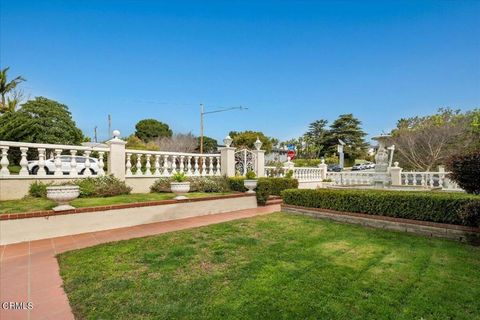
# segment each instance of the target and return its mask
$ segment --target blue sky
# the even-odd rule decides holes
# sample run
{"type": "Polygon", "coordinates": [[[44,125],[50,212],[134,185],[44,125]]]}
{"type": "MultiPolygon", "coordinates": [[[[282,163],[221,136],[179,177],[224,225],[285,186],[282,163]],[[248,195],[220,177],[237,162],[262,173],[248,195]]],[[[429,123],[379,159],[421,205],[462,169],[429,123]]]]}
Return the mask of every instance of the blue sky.
{"type": "Polygon", "coordinates": [[[375,2],[271,1],[186,2],[172,1],[13,1],[1,0],[0,67],[10,66],[12,75],[21,74],[29,80],[22,88],[33,97],[40,95],[57,100],[69,106],[79,127],[88,135],[92,136],[94,125],[98,126],[101,139],[107,135],[107,115],[112,113],[114,129],[120,129],[123,136],[132,133],[136,122],[144,118],[155,118],[169,124],[174,131],[199,133],[199,104],[204,103],[208,111],[219,107],[248,106],[249,110],[213,114],[206,117],[206,135],[221,139],[230,130],[259,130],[283,140],[302,134],[313,120],[322,118],[332,121],[341,113],[352,113],[362,121],[364,129],[371,135],[391,130],[399,118],[432,113],[440,107],[449,106],[466,110],[480,106],[480,1],[383,1],[375,2]]]}

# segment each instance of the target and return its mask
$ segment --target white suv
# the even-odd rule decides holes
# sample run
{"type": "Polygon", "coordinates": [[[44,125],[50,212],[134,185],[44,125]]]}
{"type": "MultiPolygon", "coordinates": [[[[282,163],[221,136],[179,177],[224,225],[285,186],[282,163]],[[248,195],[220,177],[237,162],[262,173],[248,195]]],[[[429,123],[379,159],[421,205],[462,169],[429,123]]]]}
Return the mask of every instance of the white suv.
{"type": "MultiPolygon", "coordinates": [[[[70,164],[72,157],[66,155],[64,156],[60,156],[61,164],[61,169],[64,174],[69,174],[71,168],[70,164]]],[[[77,164],[76,168],[78,174],[83,174],[85,170],[85,161],[87,157],[80,156],[76,156],[75,159],[77,164]]],[[[53,174],[55,171],[55,160],[56,159],[53,158],[45,160],[45,169],[47,174],[53,174]]],[[[30,174],[37,175],[39,168],[38,164],[38,160],[34,161],[28,161],[27,167],[30,174]]],[[[92,174],[97,174],[99,169],[98,164],[98,159],[89,157],[90,165],[90,170],[92,174]]]]}

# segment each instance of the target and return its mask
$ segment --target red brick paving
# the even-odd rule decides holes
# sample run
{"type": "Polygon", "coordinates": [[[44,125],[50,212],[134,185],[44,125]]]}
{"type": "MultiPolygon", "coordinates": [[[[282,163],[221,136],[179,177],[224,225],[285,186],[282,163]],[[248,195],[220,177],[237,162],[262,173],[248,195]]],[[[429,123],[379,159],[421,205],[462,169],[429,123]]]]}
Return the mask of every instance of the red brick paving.
{"type": "Polygon", "coordinates": [[[152,235],[207,225],[279,211],[281,205],[276,204],[258,208],[190,218],[97,232],[27,242],[15,244],[0,246],[0,302],[30,302],[34,305],[32,309],[16,310],[7,310],[0,306],[0,319],[4,320],[25,319],[31,320],[36,319],[59,319],[63,320],[74,319],[67,297],[62,287],[62,280],[59,274],[59,266],[55,255],[63,252],[87,247],[102,243],[152,235]]]}

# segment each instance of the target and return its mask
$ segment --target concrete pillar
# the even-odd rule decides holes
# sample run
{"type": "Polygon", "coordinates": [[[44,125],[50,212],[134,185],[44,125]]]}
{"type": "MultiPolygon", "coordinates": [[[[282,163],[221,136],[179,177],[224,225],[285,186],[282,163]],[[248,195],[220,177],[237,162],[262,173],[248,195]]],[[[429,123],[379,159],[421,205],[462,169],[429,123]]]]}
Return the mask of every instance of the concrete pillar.
{"type": "Polygon", "coordinates": [[[398,186],[402,184],[401,179],[401,173],[403,169],[398,166],[400,164],[397,162],[395,162],[393,167],[390,168],[391,184],[394,186],[398,186]]]}
{"type": "Polygon", "coordinates": [[[114,138],[106,142],[109,147],[108,162],[108,174],[113,174],[117,178],[123,181],[125,180],[126,165],[125,148],[126,142],[118,138],[120,134],[119,130],[114,130],[113,135],[114,133],[114,138]]]}
{"type": "Polygon", "coordinates": [[[233,147],[222,147],[224,148],[219,148],[221,155],[221,173],[222,175],[226,175],[227,177],[231,177],[235,176],[235,148],[233,147]]]}
{"type": "Polygon", "coordinates": [[[253,152],[256,158],[256,173],[257,177],[264,177],[265,175],[265,150],[255,150],[251,152],[253,152]]]}

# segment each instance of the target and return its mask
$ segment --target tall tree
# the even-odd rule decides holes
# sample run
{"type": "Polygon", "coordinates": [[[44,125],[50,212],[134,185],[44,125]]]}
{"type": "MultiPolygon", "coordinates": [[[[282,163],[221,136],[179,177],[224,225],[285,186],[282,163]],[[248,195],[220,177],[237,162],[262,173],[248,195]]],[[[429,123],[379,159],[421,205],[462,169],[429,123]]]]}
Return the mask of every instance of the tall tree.
{"type": "Polygon", "coordinates": [[[448,157],[466,151],[480,148],[480,108],[462,113],[458,110],[447,109],[439,109],[437,113],[432,115],[421,117],[404,118],[399,120],[395,129],[391,131],[392,137],[391,141],[396,147],[395,158],[399,161],[402,167],[416,170],[429,171],[436,166],[444,163],[448,157]]]}
{"type": "Polygon", "coordinates": [[[135,136],[136,136],[145,142],[153,141],[154,140],[165,137],[172,137],[173,132],[172,131],[167,124],[154,119],[145,119],[138,122],[135,127],[136,129],[135,136]]]}
{"type": "MultiPolygon", "coordinates": [[[[214,139],[207,136],[204,136],[203,139],[203,152],[208,153],[212,153],[217,152],[218,148],[218,144],[217,140],[214,139]]],[[[194,150],[199,151],[200,149],[200,137],[198,137],[197,140],[198,145],[196,149],[194,150]]]]}
{"type": "Polygon", "coordinates": [[[82,131],[77,127],[69,111],[67,106],[55,101],[42,97],[38,97],[33,100],[26,101],[17,112],[8,113],[0,117],[0,140],[18,141],[40,143],[48,143],[59,144],[76,145],[81,143],[83,139],[82,131]]]}
{"type": "Polygon", "coordinates": [[[0,70],[0,94],[1,98],[0,113],[5,113],[9,111],[14,111],[16,107],[17,107],[19,103],[20,91],[15,91],[18,84],[27,80],[21,76],[18,76],[13,79],[9,81],[7,73],[8,73],[9,67],[0,70]],[[15,95],[10,100],[8,97],[8,95],[12,93],[15,95]]]}
{"type": "Polygon", "coordinates": [[[365,156],[368,145],[365,140],[366,133],[362,130],[360,121],[351,114],[342,114],[331,124],[326,143],[329,153],[334,154],[337,152],[337,145],[339,144],[338,139],[342,140],[346,144],[344,148],[345,157],[353,160],[357,158],[365,156]]]}
{"type": "Polygon", "coordinates": [[[258,137],[262,144],[262,149],[266,151],[266,153],[270,153],[272,150],[272,138],[266,136],[263,132],[257,131],[247,131],[249,130],[241,132],[231,131],[229,134],[233,141],[234,146],[241,148],[243,147],[247,148],[254,149],[254,144],[258,137]]]}
{"type": "Polygon", "coordinates": [[[326,144],[329,132],[326,128],[328,121],[323,119],[314,121],[310,124],[308,130],[304,136],[306,153],[309,158],[318,158],[325,153],[324,149],[326,144]]]}

